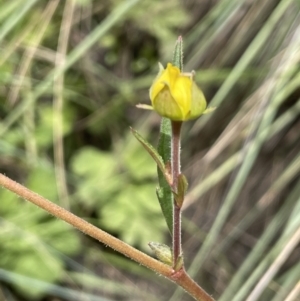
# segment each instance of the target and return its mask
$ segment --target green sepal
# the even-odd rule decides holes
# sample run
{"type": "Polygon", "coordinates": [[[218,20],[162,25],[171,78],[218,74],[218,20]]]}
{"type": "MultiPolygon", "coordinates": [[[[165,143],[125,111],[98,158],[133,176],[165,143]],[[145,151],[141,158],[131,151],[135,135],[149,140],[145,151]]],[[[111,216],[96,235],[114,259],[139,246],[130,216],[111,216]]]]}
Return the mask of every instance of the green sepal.
{"type": "Polygon", "coordinates": [[[182,38],[183,37],[179,36],[176,42],[174,51],[173,56],[173,65],[179,68],[182,73],[183,69],[183,43],[182,38]]]}
{"type": "Polygon", "coordinates": [[[173,256],[172,251],[170,247],[164,244],[154,242],[150,242],[148,245],[154,252],[157,258],[162,262],[170,266],[172,266],[173,262],[173,256]]]}
{"type": "Polygon", "coordinates": [[[186,177],[183,175],[185,174],[179,174],[178,179],[177,193],[174,193],[174,197],[177,205],[181,208],[184,200],[184,197],[186,193],[188,187],[188,183],[186,177]]]}
{"type": "Polygon", "coordinates": [[[142,145],[147,151],[149,153],[156,163],[163,176],[168,184],[169,185],[171,185],[172,179],[171,181],[171,176],[168,168],[165,168],[165,164],[162,157],[153,146],[140,135],[137,131],[132,128],[130,128],[132,132],[135,137],[142,145]]]}
{"type": "MultiPolygon", "coordinates": [[[[173,196],[170,185],[166,180],[161,170],[158,167],[158,176],[159,188],[157,188],[157,196],[165,219],[168,227],[172,236],[173,226],[173,196]]],[[[161,122],[159,139],[158,144],[158,153],[162,158],[165,165],[165,169],[169,169],[167,167],[171,159],[171,123],[170,119],[162,118],[161,122]]]]}

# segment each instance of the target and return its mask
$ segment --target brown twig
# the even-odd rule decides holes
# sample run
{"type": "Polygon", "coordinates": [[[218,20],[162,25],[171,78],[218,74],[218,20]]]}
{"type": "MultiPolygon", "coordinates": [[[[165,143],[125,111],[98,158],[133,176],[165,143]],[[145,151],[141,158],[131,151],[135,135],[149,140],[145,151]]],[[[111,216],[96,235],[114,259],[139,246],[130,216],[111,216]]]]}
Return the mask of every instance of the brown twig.
{"type": "Polygon", "coordinates": [[[84,233],[92,237],[108,246],[135,261],[176,283],[186,290],[189,294],[199,301],[215,301],[208,294],[189,277],[183,269],[176,271],[171,267],[159,261],[136,249],[87,222],[61,207],[53,203],[2,174],[0,174],[0,186],[1,186],[15,193],[19,196],[31,202],[49,213],[73,226],[84,233]]]}

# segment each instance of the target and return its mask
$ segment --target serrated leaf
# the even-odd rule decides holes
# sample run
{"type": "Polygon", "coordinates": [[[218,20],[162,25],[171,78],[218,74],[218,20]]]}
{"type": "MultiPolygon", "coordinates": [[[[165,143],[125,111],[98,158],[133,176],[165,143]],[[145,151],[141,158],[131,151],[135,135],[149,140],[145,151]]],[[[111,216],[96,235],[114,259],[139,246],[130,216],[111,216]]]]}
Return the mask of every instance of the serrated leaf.
{"type": "Polygon", "coordinates": [[[47,168],[38,168],[31,170],[31,171],[26,182],[27,187],[28,187],[37,193],[51,200],[56,201],[58,200],[57,188],[55,180],[55,174],[53,169],[47,168]]]}
{"type": "Polygon", "coordinates": [[[101,151],[93,147],[83,147],[72,156],[71,163],[71,169],[74,175],[78,176],[78,182],[76,183],[78,200],[84,203],[84,205],[91,208],[100,206],[101,201],[109,200],[114,192],[118,191],[123,180],[121,175],[116,176],[115,172],[116,168],[116,161],[111,153],[101,151]]]}
{"type": "MultiPolygon", "coordinates": [[[[124,169],[128,172],[131,178],[137,181],[141,181],[154,178],[156,174],[156,166],[153,162],[153,158],[149,156],[148,152],[142,151],[139,144],[133,143],[133,147],[129,147],[123,150],[121,155],[122,155],[121,159],[122,159],[124,165],[124,169]]],[[[131,138],[134,139],[136,138],[131,138]]]]}
{"type": "Polygon", "coordinates": [[[30,278],[32,278],[32,285],[24,284],[21,280],[15,281],[15,285],[18,291],[26,295],[30,300],[39,299],[43,296],[44,292],[44,288],[34,285],[34,281],[35,279],[50,283],[58,280],[62,277],[63,273],[63,263],[57,258],[55,258],[48,253],[43,253],[43,256],[39,256],[40,254],[29,253],[23,254],[19,258],[17,255],[15,259],[14,265],[11,271],[21,275],[25,275],[30,278]]]}
{"type": "MultiPolygon", "coordinates": [[[[53,218],[49,218],[49,214],[34,205],[19,198],[14,194],[5,190],[0,190],[0,197],[1,201],[0,214],[3,219],[1,226],[0,237],[1,252],[0,261],[0,266],[5,270],[10,271],[18,275],[23,275],[33,279],[33,285],[24,284],[21,280],[14,282],[15,289],[27,296],[28,300],[40,299],[44,293],[44,289],[34,285],[34,279],[46,282],[50,284],[58,280],[63,276],[64,262],[61,252],[65,255],[72,255],[79,251],[81,245],[76,231],[69,225],[59,220],[53,218]]],[[[32,170],[29,177],[26,182],[27,187],[49,197],[56,195],[55,186],[55,177],[52,169],[38,167],[32,170]]]]}
{"type": "Polygon", "coordinates": [[[154,184],[147,183],[142,185],[128,185],[114,197],[113,202],[108,202],[102,205],[99,209],[99,216],[101,216],[100,225],[112,232],[117,232],[121,239],[131,245],[137,245],[144,249],[150,240],[163,240],[164,232],[164,220],[160,212],[160,208],[156,202],[152,202],[154,197],[155,199],[154,184]]]}
{"type": "Polygon", "coordinates": [[[114,172],[116,161],[110,152],[101,151],[93,147],[87,146],[88,147],[83,147],[78,151],[74,155],[71,162],[72,170],[78,175],[84,176],[91,175],[95,176],[99,173],[102,177],[104,179],[112,175],[114,172]]]}

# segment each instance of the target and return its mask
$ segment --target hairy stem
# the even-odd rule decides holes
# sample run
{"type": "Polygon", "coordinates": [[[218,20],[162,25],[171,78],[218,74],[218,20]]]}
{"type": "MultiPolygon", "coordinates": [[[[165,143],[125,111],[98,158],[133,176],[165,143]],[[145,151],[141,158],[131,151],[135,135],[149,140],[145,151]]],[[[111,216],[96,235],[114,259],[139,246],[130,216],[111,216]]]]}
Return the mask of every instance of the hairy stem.
{"type": "Polygon", "coordinates": [[[178,175],[181,173],[180,168],[180,134],[182,122],[174,121],[171,122],[172,128],[172,160],[171,158],[172,162],[171,161],[172,167],[172,174],[173,182],[172,187],[175,192],[177,192],[178,180],[178,175]]]}
{"type": "Polygon", "coordinates": [[[184,269],[182,269],[180,275],[180,276],[175,282],[187,291],[195,300],[202,301],[213,301],[215,300],[192,279],[190,277],[186,272],[184,269]]]}
{"type": "MultiPolygon", "coordinates": [[[[172,121],[172,140],[171,144],[172,150],[171,166],[172,172],[172,190],[177,194],[178,186],[178,177],[180,173],[180,134],[182,122],[172,121]]],[[[175,267],[178,261],[178,259],[181,254],[181,207],[177,205],[175,198],[174,197],[173,216],[173,240],[172,244],[173,254],[173,267],[175,267]]]]}
{"type": "Polygon", "coordinates": [[[173,274],[172,268],[158,261],[144,253],[134,248],[104,231],[96,227],[91,224],[52,202],[33,192],[20,184],[1,174],[0,175],[0,185],[15,193],[19,196],[31,202],[49,213],[73,226],[84,233],[90,236],[139,263],[169,278],[173,274]]]}
{"type": "Polygon", "coordinates": [[[176,265],[178,261],[178,259],[181,254],[181,208],[178,206],[177,205],[175,201],[174,202],[173,221],[173,248],[172,246],[173,252],[173,267],[176,267],[176,265]]]}
{"type": "Polygon", "coordinates": [[[1,186],[13,192],[19,196],[31,202],[49,213],[73,226],[84,233],[101,242],[131,259],[163,276],[176,283],[186,290],[196,301],[215,301],[204,290],[189,277],[183,269],[176,271],[171,267],[159,261],[136,249],[80,218],[63,208],[53,203],[41,196],[0,173],[0,186],[1,186]]]}

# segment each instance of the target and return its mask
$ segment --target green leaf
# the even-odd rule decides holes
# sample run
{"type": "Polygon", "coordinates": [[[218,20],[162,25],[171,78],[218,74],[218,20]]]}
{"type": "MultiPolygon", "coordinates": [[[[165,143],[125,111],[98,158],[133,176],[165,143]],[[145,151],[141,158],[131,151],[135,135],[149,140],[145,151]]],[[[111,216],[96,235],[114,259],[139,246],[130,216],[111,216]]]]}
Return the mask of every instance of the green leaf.
{"type": "MultiPolygon", "coordinates": [[[[170,232],[172,235],[173,223],[173,195],[170,186],[166,180],[163,174],[159,168],[158,170],[158,175],[159,187],[157,190],[157,195],[163,214],[170,232]]],[[[158,143],[158,154],[162,157],[164,164],[170,162],[171,158],[171,121],[166,118],[162,118],[160,130],[159,142],[158,143]]]]}
{"type": "MultiPolygon", "coordinates": [[[[34,285],[34,280],[46,282],[50,284],[56,281],[62,280],[64,275],[64,256],[76,254],[80,250],[81,246],[78,234],[71,226],[57,219],[50,217],[48,213],[30,203],[19,198],[11,192],[6,190],[0,190],[0,197],[1,201],[0,214],[2,218],[0,236],[1,253],[0,260],[0,265],[2,269],[9,271],[18,275],[22,275],[32,278],[32,285],[24,284],[22,280],[14,282],[15,289],[22,294],[27,296],[28,300],[41,299],[45,292],[44,288],[34,285]]],[[[54,174],[52,169],[38,167],[31,170],[30,176],[25,183],[27,187],[47,196],[55,196],[55,181],[54,174]]]]}
{"type": "MultiPolygon", "coordinates": [[[[140,144],[134,143],[131,145],[127,145],[122,148],[122,152],[120,157],[120,161],[124,164],[124,170],[130,174],[126,176],[132,178],[133,181],[139,181],[137,182],[147,181],[150,179],[155,179],[156,173],[156,167],[153,163],[153,159],[149,155],[147,152],[141,150],[140,144]]],[[[132,138],[132,140],[136,138],[132,138]]]]}
{"type": "MultiPolygon", "coordinates": [[[[58,280],[62,277],[63,273],[63,263],[57,258],[53,257],[50,253],[44,252],[43,254],[25,253],[21,254],[15,257],[13,268],[12,267],[11,271],[17,274],[32,278],[33,284],[35,279],[46,282],[51,283],[58,280]]],[[[15,282],[16,287],[22,294],[26,294],[29,298],[29,300],[40,299],[44,292],[43,288],[33,285],[24,284],[22,280],[20,280],[15,282]]]]}
{"type": "Polygon", "coordinates": [[[171,190],[169,186],[165,186],[167,187],[158,187],[156,191],[156,194],[160,204],[161,208],[163,214],[168,227],[171,234],[172,236],[173,224],[173,196],[171,190]]]}
{"type": "Polygon", "coordinates": [[[145,249],[149,241],[153,240],[158,241],[162,241],[165,234],[164,229],[164,220],[161,214],[159,206],[153,199],[155,197],[154,184],[146,183],[142,185],[129,184],[112,199],[112,201],[102,204],[98,211],[101,217],[100,222],[100,226],[114,233],[118,233],[119,237],[127,243],[131,245],[139,246],[140,248],[145,249]]]}
{"type": "Polygon", "coordinates": [[[117,166],[117,162],[113,155],[109,152],[102,151],[90,146],[82,148],[74,154],[71,160],[71,170],[77,177],[76,188],[77,186],[77,196],[79,201],[92,210],[96,205],[96,207],[100,206],[101,202],[110,200],[113,194],[120,189],[120,185],[123,183],[123,179],[122,175],[116,174],[117,166]]]}
{"type": "MultiPolygon", "coordinates": [[[[45,148],[49,147],[53,142],[53,121],[56,116],[53,113],[53,109],[51,103],[45,103],[47,104],[42,104],[37,107],[37,121],[35,129],[35,135],[38,146],[45,148]]],[[[64,135],[69,133],[71,131],[74,118],[74,112],[72,108],[68,105],[64,105],[63,116],[64,116],[63,120],[62,129],[64,135]]]]}
{"type": "Polygon", "coordinates": [[[31,171],[26,182],[27,187],[28,187],[37,193],[48,199],[53,201],[53,202],[58,200],[57,187],[57,185],[55,181],[55,174],[53,169],[47,168],[38,167],[36,168],[31,170],[31,171]]]}

